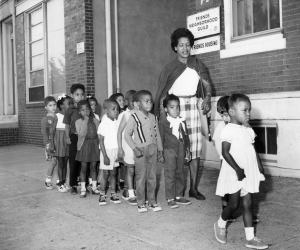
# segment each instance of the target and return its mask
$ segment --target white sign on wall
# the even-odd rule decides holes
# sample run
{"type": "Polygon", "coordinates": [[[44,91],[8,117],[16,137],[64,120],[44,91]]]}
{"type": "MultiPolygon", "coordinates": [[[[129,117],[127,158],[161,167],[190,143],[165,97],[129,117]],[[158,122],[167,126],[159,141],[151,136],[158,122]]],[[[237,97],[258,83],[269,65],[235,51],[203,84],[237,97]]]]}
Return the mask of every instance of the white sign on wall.
{"type": "Polygon", "coordinates": [[[80,54],[85,52],[84,46],[84,42],[80,42],[82,43],[77,43],[77,54],[80,54]]]}
{"type": "Polygon", "coordinates": [[[215,36],[203,39],[197,40],[195,41],[193,46],[191,50],[191,55],[195,55],[209,52],[216,51],[220,50],[220,35],[216,35],[218,36],[215,36]]]}
{"type": "Polygon", "coordinates": [[[217,8],[212,8],[202,12],[197,13],[187,17],[187,27],[193,34],[196,40],[196,38],[198,38],[207,36],[220,33],[220,7],[215,7],[217,8]]]}

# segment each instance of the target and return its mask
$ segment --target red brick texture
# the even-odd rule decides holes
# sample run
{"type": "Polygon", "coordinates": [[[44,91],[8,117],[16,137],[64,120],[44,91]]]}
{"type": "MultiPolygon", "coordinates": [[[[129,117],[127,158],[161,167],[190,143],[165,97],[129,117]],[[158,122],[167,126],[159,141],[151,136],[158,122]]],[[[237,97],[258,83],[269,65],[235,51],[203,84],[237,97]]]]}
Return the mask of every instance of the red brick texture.
{"type": "MultiPolygon", "coordinates": [[[[239,92],[247,94],[292,91],[300,90],[300,45],[299,41],[300,37],[300,2],[296,0],[282,0],[282,9],[283,28],[284,36],[287,41],[287,47],[286,49],[255,54],[224,59],[220,59],[220,53],[219,51],[198,55],[197,57],[201,59],[209,70],[213,85],[214,95],[220,96],[234,92],[239,92]]],[[[223,0],[214,0],[214,6],[221,6],[221,44],[224,44],[224,15],[223,0]]],[[[189,0],[189,14],[197,12],[195,2],[195,0],[189,0]]]]}
{"type": "Polygon", "coordinates": [[[20,143],[19,142],[19,129],[17,128],[2,128],[4,129],[0,129],[0,146],[6,146],[16,144],[20,143]]]}

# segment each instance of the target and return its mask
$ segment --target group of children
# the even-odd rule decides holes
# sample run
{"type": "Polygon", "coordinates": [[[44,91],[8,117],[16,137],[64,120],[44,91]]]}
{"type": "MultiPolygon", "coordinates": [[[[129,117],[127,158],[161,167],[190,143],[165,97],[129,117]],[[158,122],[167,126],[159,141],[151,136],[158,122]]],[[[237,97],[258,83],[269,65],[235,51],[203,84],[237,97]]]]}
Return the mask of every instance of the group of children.
{"type": "MultiPolygon", "coordinates": [[[[45,184],[47,189],[53,189],[51,179],[53,175],[53,169],[58,163],[58,190],[66,193],[70,187],[71,194],[77,194],[78,177],[80,177],[80,197],[85,198],[88,191],[87,187],[91,184],[91,192],[100,196],[99,201],[100,206],[107,204],[107,193],[110,188],[110,202],[117,204],[121,202],[117,194],[120,180],[125,187],[122,197],[132,205],[137,205],[138,212],[145,212],[149,209],[156,211],[162,211],[161,207],[157,205],[155,196],[156,184],[156,165],[158,161],[164,164],[165,186],[165,193],[169,208],[177,208],[179,204],[191,205],[191,201],[184,198],[184,163],[190,160],[190,151],[189,137],[186,132],[186,124],[184,119],[180,117],[180,102],[178,96],[168,94],[162,104],[167,115],[159,121],[151,112],[153,105],[151,92],[144,90],[137,91],[131,90],[125,94],[125,101],[122,93],[115,94],[103,102],[104,114],[101,121],[96,113],[97,101],[94,97],[89,96],[84,100],[85,87],[80,84],[73,84],[70,90],[71,96],[60,96],[57,102],[53,96],[45,97],[45,106],[47,114],[42,121],[42,127],[47,159],[50,163],[45,184]],[[66,184],[67,161],[69,161],[69,188],[66,184]]],[[[232,219],[232,214],[239,207],[240,197],[243,197],[244,219],[246,238],[246,246],[250,248],[265,249],[269,247],[254,235],[253,221],[258,221],[257,216],[253,219],[252,204],[253,194],[259,192],[259,184],[264,178],[264,171],[258,155],[253,146],[255,135],[249,124],[251,105],[249,98],[242,94],[233,94],[219,99],[218,110],[224,120],[216,131],[214,137],[217,149],[221,156],[221,168],[217,186],[216,194],[222,197],[223,210],[219,220],[214,224],[215,238],[222,243],[226,243],[227,238],[226,223],[232,219]]]]}

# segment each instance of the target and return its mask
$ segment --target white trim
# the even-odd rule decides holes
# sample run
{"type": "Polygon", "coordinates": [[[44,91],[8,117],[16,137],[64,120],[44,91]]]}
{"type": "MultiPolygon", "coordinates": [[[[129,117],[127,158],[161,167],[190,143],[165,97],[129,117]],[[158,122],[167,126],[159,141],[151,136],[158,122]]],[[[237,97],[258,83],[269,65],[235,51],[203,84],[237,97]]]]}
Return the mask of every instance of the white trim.
{"type": "MultiPolygon", "coordinates": [[[[224,16],[225,36],[225,49],[220,51],[220,58],[228,58],[238,56],[264,52],[269,51],[277,50],[286,48],[286,40],[281,32],[274,34],[257,37],[253,37],[246,40],[232,42],[233,31],[232,10],[232,0],[224,0],[224,16]]],[[[280,24],[282,28],[282,5],[281,0],[279,0],[280,14],[280,24]]]]}
{"type": "Polygon", "coordinates": [[[5,116],[0,115],[0,129],[7,128],[16,128],[20,127],[17,125],[19,125],[18,120],[18,115],[3,115],[5,116]]]}
{"type": "Polygon", "coordinates": [[[16,6],[16,15],[18,15],[41,3],[42,2],[44,1],[42,0],[27,0],[23,1],[17,5],[16,6]]]}

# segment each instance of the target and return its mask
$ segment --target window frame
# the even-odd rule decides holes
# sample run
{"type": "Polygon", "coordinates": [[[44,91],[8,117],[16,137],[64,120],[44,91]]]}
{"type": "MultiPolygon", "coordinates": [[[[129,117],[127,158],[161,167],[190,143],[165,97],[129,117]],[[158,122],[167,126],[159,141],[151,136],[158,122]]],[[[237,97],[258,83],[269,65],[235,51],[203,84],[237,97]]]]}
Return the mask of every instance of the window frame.
{"type": "Polygon", "coordinates": [[[224,15],[225,37],[225,49],[220,51],[220,58],[228,58],[245,55],[264,52],[275,50],[284,49],[286,48],[286,40],[283,36],[282,31],[282,0],[279,0],[280,27],[275,29],[249,34],[233,38],[234,23],[233,25],[233,0],[223,0],[224,8],[224,15]]]}

